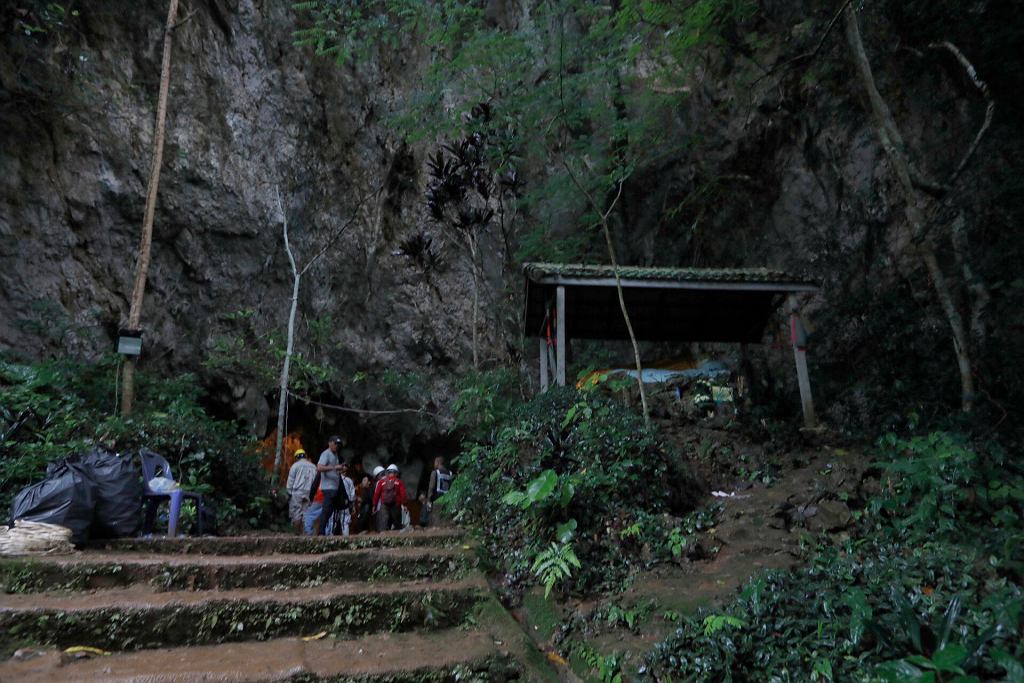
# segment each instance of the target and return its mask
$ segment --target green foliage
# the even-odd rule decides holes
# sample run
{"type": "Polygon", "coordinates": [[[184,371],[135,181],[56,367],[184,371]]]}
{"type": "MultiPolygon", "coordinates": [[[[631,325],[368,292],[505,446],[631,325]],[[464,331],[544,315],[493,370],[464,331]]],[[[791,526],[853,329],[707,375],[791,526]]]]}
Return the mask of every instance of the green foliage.
{"type": "MultiPolygon", "coordinates": [[[[267,326],[255,309],[243,309],[219,316],[217,330],[224,330],[212,336],[211,347],[203,362],[204,368],[237,377],[243,377],[268,390],[278,387],[286,349],[285,330],[267,326]]],[[[335,377],[335,369],[330,365],[316,360],[324,349],[328,348],[332,322],[329,318],[304,319],[309,331],[307,348],[294,350],[291,357],[289,387],[291,391],[306,392],[325,385],[335,377]]]]}
{"type": "Polygon", "coordinates": [[[552,468],[543,472],[536,478],[530,482],[525,491],[511,491],[502,498],[502,503],[509,505],[517,505],[525,510],[534,504],[542,501],[549,497],[554,491],[559,482],[558,476],[552,468]]]}
{"type": "Polygon", "coordinates": [[[998,447],[973,445],[957,434],[937,433],[905,440],[889,435],[880,441],[884,452],[882,493],[868,503],[855,536],[836,545],[824,542],[813,549],[805,567],[791,572],[772,571],[753,578],[719,615],[701,614],[681,618],[678,632],[656,647],[647,660],[645,673],[649,680],[720,680],[912,682],[1018,681],[1024,652],[1024,592],[1021,587],[1019,472],[998,447]],[[716,621],[723,614],[745,623],[730,622],[716,621]]]}
{"type": "MultiPolygon", "coordinates": [[[[496,113],[477,134],[501,133],[489,166],[499,171],[519,159],[547,164],[562,163],[577,179],[565,173],[547,173],[540,183],[510,203],[545,217],[585,203],[577,181],[599,200],[641,166],[654,166],[674,157],[687,142],[685,137],[666,134],[688,89],[681,84],[691,69],[693,50],[722,42],[722,36],[751,15],[756,5],[748,0],[701,0],[683,5],[665,0],[630,0],[610,5],[579,0],[555,3],[529,2],[515,28],[500,25],[478,4],[452,0],[424,3],[407,0],[314,0],[294,4],[305,25],[295,33],[296,42],[353,69],[373,58],[386,67],[392,54],[416,51],[425,64],[416,90],[392,116],[392,125],[410,140],[459,137],[468,114],[483,102],[496,113]]],[[[595,215],[584,215],[581,230],[539,219],[508,241],[519,259],[545,257],[577,260],[603,245],[591,230],[597,223],[595,215]]]]}
{"type": "Polygon", "coordinates": [[[578,658],[596,674],[597,679],[602,683],[619,683],[623,680],[621,668],[620,656],[615,654],[601,655],[584,643],[576,644],[572,654],[578,658]]]}
{"type": "Polygon", "coordinates": [[[14,25],[16,29],[31,37],[35,36],[60,35],[68,31],[71,27],[80,17],[80,11],[75,8],[76,2],[47,2],[43,0],[25,0],[20,8],[22,12],[18,13],[14,25]]]}
{"type": "Polygon", "coordinates": [[[744,621],[736,617],[728,615],[707,615],[702,622],[704,636],[711,636],[726,628],[741,628],[746,625],[744,621]]]}
{"type": "Polygon", "coordinates": [[[891,433],[879,442],[888,459],[878,464],[883,474],[882,484],[888,495],[873,499],[869,506],[879,530],[907,540],[918,539],[960,541],[965,529],[986,530],[980,538],[996,560],[1008,571],[1024,576],[1024,531],[1020,522],[1024,507],[1024,467],[996,443],[975,448],[963,436],[945,431],[901,440],[891,433]]]}
{"type": "Polygon", "coordinates": [[[600,616],[607,626],[611,627],[620,626],[624,626],[630,630],[635,631],[643,620],[649,615],[654,605],[653,601],[648,601],[631,608],[626,608],[616,604],[612,604],[603,610],[600,616]]]}
{"type": "Polygon", "coordinates": [[[209,417],[199,405],[201,391],[194,377],[188,374],[169,379],[154,379],[142,373],[137,374],[136,411],[130,419],[114,415],[117,360],[112,356],[92,365],[57,360],[29,366],[0,362],[0,506],[6,509],[19,489],[43,478],[48,463],[97,444],[124,453],[145,447],[165,455],[183,486],[210,495],[222,523],[229,527],[234,525],[257,526],[263,523],[270,506],[265,494],[265,479],[257,458],[246,450],[253,440],[241,434],[236,425],[209,417]]]}
{"type": "Polygon", "coordinates": [[[452,406],[455,417],[455,428],[467,431],[473,439],[480,440],[487,438],[496,426],[508,420],[520,401],[520,377],[514,370],[506,367],[501,367],[491,370],[471,371],[459,378],[456,385],[458,396],[452,406]]]}
{"type": "Polygon", "coordinates": [[[641,531],[621,533],[639,521],[645,532],[665,513],[692,502],[675,495],[690,482],[690,476],[664,447],[645,428],[641,417],[597,392],[582,393],[570,388],[555,388],[512,410],[482,435],[481,441],[467,441],[454,464],[459,473],[443,503],[463,521],[479,526],[488,552],[514,588],[533,579],[532,565],[540,554],[570,543],[583,567],[561,579],[568,590],[585,591],[603,585],[615,585],[628,575],[635,562],[641,531]],[[636,512],[634,520],[624,517],[636,512]]]}
{"type": "Polygon", "coordinates": [[[545,587],[545,598],[549,597],[551,591],[555,584],[572,577],[573,569],[581,569],[582,565],[576,555],[570,543],[556,543],[552,542],[549,547],[538,553],[530,569],[545,587]]]}

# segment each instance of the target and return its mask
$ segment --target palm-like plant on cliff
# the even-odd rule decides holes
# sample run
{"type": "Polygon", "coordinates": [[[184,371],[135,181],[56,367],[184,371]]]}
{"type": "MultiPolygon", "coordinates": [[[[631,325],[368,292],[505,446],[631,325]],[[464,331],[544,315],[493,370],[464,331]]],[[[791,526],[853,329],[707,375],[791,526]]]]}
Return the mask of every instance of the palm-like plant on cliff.
{"type": "Polygon", "coordinates": [[[445,145],[428,159],[429,182],[426,191],[426,205],[430,219],[450,232],[469,255],[473,297],[471,330],[473,366],[479,368],[479,289],[482,276],[481,241],[496,219],[503,223],[505,219],[505,196],[518,190],[518,179],[514,170],[498,174],[488,160],[488,148],[494,143],[487,127],[492,119],[492,110],[489,104],[482,103],[475,106],[466,118],[467,125],[473,131],[457,141],[445,145]]]}

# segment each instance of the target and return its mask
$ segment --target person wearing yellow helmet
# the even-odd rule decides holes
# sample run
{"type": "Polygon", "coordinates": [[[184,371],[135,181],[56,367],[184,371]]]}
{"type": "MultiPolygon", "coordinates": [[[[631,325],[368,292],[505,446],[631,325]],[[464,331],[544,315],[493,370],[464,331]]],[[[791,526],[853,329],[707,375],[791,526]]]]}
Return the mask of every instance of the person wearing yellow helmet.
{"type": "Polygon", "coordinates": [[[301,533],[303,520],[306,511],[310,505],[310,489],[317,472],[316,466],[308,460],[305,450],[300,448],[294,452],[295,460],[289,471],[287,482],[287,488],[289,495],[289,517],[293,526],[301,533]]]}

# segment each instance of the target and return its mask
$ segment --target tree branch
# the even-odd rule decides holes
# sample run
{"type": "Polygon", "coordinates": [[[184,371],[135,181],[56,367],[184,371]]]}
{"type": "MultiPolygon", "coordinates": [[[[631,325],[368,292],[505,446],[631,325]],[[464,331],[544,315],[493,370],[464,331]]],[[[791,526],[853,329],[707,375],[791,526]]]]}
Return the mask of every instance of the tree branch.
{"type": "Polygon", "coordinates": [[[844,1],[829,22],[814,49],[808,52],[799,55],[788,60],[780,65],[771,68],[756,79],[754,81],[752,85],[756,85],[759,81],[776,72],[776,71],[788,69],[795,64],[816,57],[819,53],[828,37],[845,10],[853,0],[844,0],[844,1]]]}
{"type": "Polygon", "coordinates": [[[332,234],[324,245],[303,267],[300,274],[305,274],[316,262],[321,257],[335,245],[338,240],[347,230],[354,223],[358,220],[361,207],[375,193],[371,193],[360,198],[355,209],[349,219],[344,223],[332,234]]]}
{"type": "Polygon", "coordinates": [[[972,83],[981,93],[987,104],[984,120],[974,139],[958,165],[948,179],[947,184],[951,185],[964,169],[979,146],[981,141],[991,124],[994,115],[995,103],[988,86],[979,76],[975,68],[958,47],[948,41],[940,43],[931,43],[928,47],[932,49],[944,49],[952,53],[957,60],[963,67],[972,83]]]}

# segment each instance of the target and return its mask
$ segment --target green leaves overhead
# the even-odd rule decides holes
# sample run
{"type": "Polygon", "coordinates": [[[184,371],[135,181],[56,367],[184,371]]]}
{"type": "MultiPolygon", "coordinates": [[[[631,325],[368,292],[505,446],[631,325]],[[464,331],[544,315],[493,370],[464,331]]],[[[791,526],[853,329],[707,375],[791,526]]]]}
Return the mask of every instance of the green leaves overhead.
{"type": "MultiPolygon", "coordinates": [[[[400,69],[409,61],[424,65],[416,72],[413,90],[389,115],[389,125],[410,141],[460,136],[465,115],[477,104],[486,103],[498,114],[492,125],[508,133],[507,146],[500,154],[505,162],[520,159],[572,170],[589,192],[601,196],[643,166],[653,166],[677,157],[688,143],[684,136],[670,135],[681,101],[687,97],[695,50],[721,41],[723,33],[752,14],[755,4],[748,0],[698,0],[684,4],[668,0],[627,0],[609,5],[588,0],[529,1],[517,9],[515,18],[492,17],[479,4],[455,0],[424,2],[416,0],[311,0],[293,4],[302,25],[294,34],[296,43],[349,68],[400,69]]],[[[595,223],[596,216],[588,215],[578,188],[563,172],[545,173],[517,203],[524,207],[577,207],[584,228],[595,223]]],[[[585,250],[586,244],[551,239],[556,227],[540,221],[520,238],[518,258],[527,259],[556,245],[562,250],[585,250]]]]}

